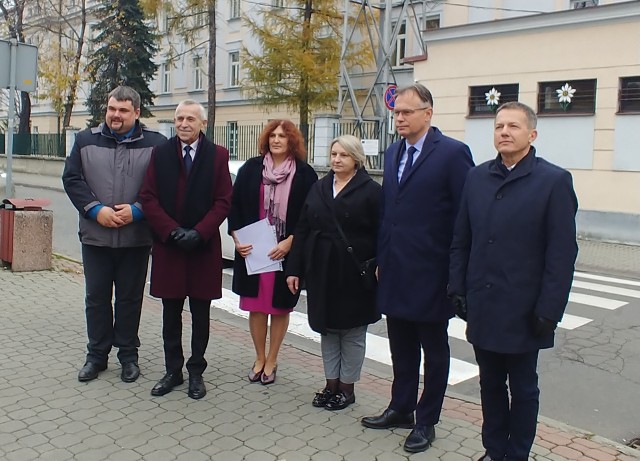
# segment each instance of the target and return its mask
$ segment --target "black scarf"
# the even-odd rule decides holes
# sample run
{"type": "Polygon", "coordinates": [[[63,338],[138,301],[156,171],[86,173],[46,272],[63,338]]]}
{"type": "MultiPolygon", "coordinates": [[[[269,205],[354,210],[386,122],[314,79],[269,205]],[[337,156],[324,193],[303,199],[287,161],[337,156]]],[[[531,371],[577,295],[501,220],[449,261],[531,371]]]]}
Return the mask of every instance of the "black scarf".
{"type": "Polygon", "coordinates": [[[166,212],[170,216],[179,223],[181,227],[192,228],[200,222],[213,205],[212,193],[214,172],[214,159],[216,152],[216,146],[210,142],[201,134],[199,140],[192,170],[187,180],[185,199],[179,208],[177,202],[178,182],[182,169],[182,152],[180,139],[176,136],[157,148],[154,160],[159,203],[166,212]]]}

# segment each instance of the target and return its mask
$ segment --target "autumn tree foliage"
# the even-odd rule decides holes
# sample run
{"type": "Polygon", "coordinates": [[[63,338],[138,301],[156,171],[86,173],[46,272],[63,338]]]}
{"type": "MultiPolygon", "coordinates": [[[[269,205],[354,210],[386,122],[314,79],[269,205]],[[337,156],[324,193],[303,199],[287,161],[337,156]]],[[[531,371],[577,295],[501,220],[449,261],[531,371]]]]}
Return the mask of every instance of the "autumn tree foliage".
{"type": "Polygon", "coordinates": [[[344,4],[333,0],[289,0],[284,2],[282,8],[274,8],[269,4],[262,8],[258,14],[245,18],[252,33],[260,46],[256,49],[244,48],[242,64],[247,76],[243,81],[243,88],[263,105],[284,106],[299,113],[300,125],[306,135],[310,114],[313,110],[332,108],[337,103],[340,65],[365,67],[373,58],[371,50],[363,45],[356,45],[342,57],[342,36],[344,24],[344,13],[338,8],[344,4]]]}
{"type": "Polygon", "coordinates": [[[141,117],[150,117],[151,114],[147,107],[153,105],[154,96],[148,85],[155,75],[158,66],[153,62],[153,58],[158,49],[156,42],[157,38],[146,21],[138,0],[103,0],[97,14],[99,22],[95,28],[99,31],[95,41],[95,51],[88,65],[88,77],[91,87],[90,94],[86,103],[91,115],[88,125],[93,127],[103,121],[109,92],[118,85],[126,85],[135,89],[141,95],[141,117]]]}

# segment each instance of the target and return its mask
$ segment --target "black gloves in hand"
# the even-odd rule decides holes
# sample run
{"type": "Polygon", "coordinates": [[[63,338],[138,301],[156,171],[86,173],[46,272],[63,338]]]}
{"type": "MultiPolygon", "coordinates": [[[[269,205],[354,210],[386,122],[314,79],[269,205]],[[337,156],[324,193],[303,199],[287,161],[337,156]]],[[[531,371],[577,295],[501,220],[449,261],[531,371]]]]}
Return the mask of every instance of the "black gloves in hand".
{"type": "Polygon", "coordinates": [[[194,229],[187,229],[179,227],[173,230],[170,235],[171,240],[181,249],[185,251],[191,251],[198,247],[202,243],[202,239],[199,233],[194,229]]]}
{"type": "Polygon", "coordinates": [[[549,335],[553,333],[557,326],[557,322],[548,319],[534,314],[532,322],[532,332],[535,337],[541,337],[549,335]]]}
{"type": "Polygon", "coordinates": [[[188,230],[188,229],[180,227],[178,227],[171,231],[169,238],[169,242],[175,243],[179,240],[182,239],[188,230]]]}
{"type": "Polygon", "coordinates": [[[466,297],[454,294],[450,296],[451,301],[455,309],[455,312],[458,317],[465,321],[467,320],[467,310],[466,297]]]}

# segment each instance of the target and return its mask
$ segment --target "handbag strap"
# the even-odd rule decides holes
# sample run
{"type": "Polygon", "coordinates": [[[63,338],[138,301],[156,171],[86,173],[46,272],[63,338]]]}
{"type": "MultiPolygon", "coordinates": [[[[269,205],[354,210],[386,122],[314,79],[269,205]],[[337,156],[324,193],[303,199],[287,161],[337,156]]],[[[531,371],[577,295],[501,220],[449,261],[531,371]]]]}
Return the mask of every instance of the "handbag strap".
{"type": "Polygon", "coordinates": [[[353,248],[349,242],[335,214],[335,210],[332,203],[327,202],[321,190],[320,191],[321,201],[326,205],[329,210],[336,228],[339,234],[341,239],[346,246],[346,250],[351,256],[359,271],[364,272],[362,268],[362,264],[357,258],[354,253],[353,248]]]}

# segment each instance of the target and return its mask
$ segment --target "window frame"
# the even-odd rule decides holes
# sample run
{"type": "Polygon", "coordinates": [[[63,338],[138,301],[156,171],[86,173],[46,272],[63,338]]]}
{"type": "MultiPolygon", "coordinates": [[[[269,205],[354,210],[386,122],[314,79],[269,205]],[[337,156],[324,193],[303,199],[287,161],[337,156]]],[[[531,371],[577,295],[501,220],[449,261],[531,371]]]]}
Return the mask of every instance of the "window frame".
{"type": "Polygon", "coordinates": [[[161,70],[160,75],[161,79],[160,84],[160,94],[171,94],[171,65],[168,63],[161,63],[161,70]]]}
{"type": "Polygon", "coordinates": [[[202,56],[198,55],[195,55],[192,60],[192,75],[193,77],[192,82],[193,90],[199,91],[203,89],[203,74],[201,64],[202,60],[202,56]]]}
{"type": "Polygon", "coordinates": [[[640,76],[619,77],[618,104],[618,114],[640,114],[640,76]],[[629,83],[634,84],[634,88],[629,88],[629,83]]]}
{"type": "Polygon", "coordinates": [[[501,105],[507,102],[519,101],[519,83],[503,83],[505,84],[479,85],[469,86],[467,114],[469,118],[495,117],[495,110],[501,105]],[[498,106],[494,107],[487,105],[485,93],[487,93],[493,88],[501,93],[498,106]]]}
{"type": "Polygon", "coordinates": [[[230,20],[239,19],[241,16],[241,1],[239,0],[230,0],[229,3],[229,18],[230,20]]]}
{"type": "Polygon", "coordinates": [[[239,51],[233,51],[229,53],[229,88],[235,88],[240,86],[240,55],[239,51]]]}
{"type": "Polygon", "coordinates": [[[537,114],[542,116],[549,115],[594,115],[596,111],[597,83],[597,79],[569,79],[554,81],[538,82],[537,105],[537,114]],[[576,91],[569,106],[564,110],[558,99],[556,90],[568,83],[576,91]]]}
{"type": "Polygon", "coordinates": [[[407,42],[406,21],[403,20],[400,24],[395,23],[392,28],[399,27],[398,32],[395,49],[391,57],[391,67],[401,67],[405,65],[403,61],[406,55],[407,46],[407,42]]]}

